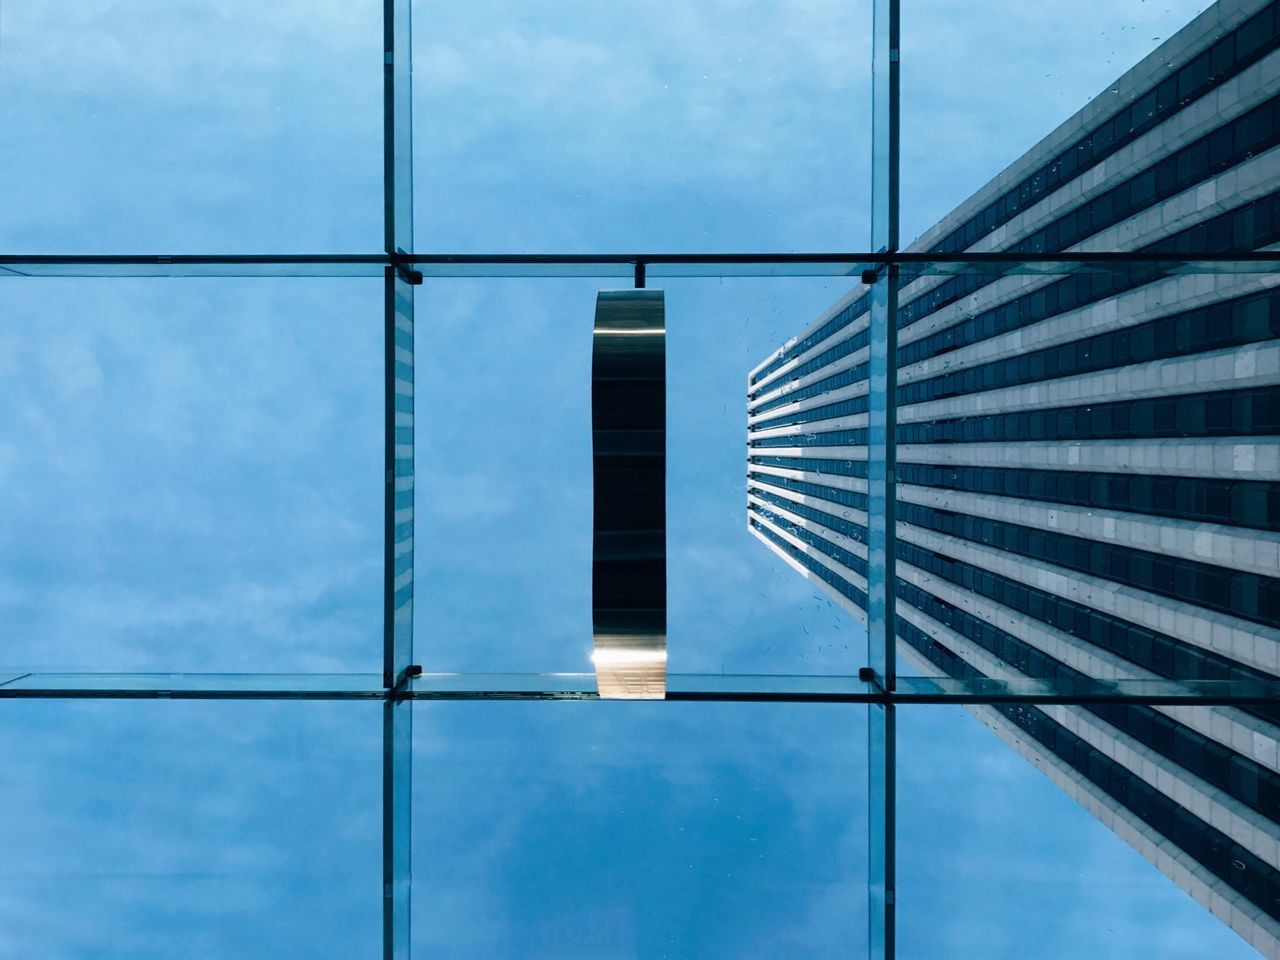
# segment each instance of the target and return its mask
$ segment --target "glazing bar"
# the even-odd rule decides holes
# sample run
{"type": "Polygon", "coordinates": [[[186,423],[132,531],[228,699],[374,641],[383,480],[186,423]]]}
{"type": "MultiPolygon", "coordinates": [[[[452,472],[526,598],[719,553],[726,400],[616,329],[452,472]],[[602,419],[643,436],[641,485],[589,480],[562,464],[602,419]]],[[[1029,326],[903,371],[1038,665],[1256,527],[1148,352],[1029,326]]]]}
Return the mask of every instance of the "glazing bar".
{"type": "Polygon", "coordinates": [[[384,470],[384,686],[394,687],[413,661],[414,522],[414,287],[400,271],[386,267],[385,275],[384,470]]]}
{"type": "MultiPolygon", "coordinates": [[[[889,695],[895,688],[895,464],[898,263],[892,261],[862,278],[872,284],[868,370],[868,563],[867,584],[868,654],[864,671],[889,695]]],[[[899,248],[899,0],[874,0],[872,14],[872,200],[871,249],[894,258],[899,248]]],[[[868,953],[870,960],[892,960],[895,956],[895,708],[891,702],[868,710],[868,828],[869,832],[868,899],[869,922],[868,953]]]]}
{"type": "Polygon", "coordinates": [[[412,704],[404,695],[413,662],[414,508],[414,285],[422,281],[421,275],[395,258],[413,247],[411,0],[384,0],[384,236],[386,252],[395,262],[385,268],[385,320],[384,667],[383,786],[383,960],[409,960],[411,945],[411,858],[412,704]]]}
{"type": "MultiPolygon", "coordinates": [[[[851,676],[692,674],[667,674],[667,699],[691,702],[797,702],[946,705],[1012,703],[1041,704],[1255,705],[1280,703],[1280,680],[1122,680],[1009,678],[898,677],[897,690],[888,694],[876,685],[851,676]]],[[[0,699],[52,699],[385,700],[395,696],[424,700],[535,699],[597,699],[596,679],[593,673],[505,674],[455,673],[424,674],[411,679],[395,692],[382,686],[380,673],[326,674],[64,673],[14,672],[0,676],[0,699]]]]}
{"type": "Polygon", "coordinates": [[[893,262],[902,266],[902,282],[921,276],[965,276],[1065,275],[1082,273],[1121,274],[1137,269],[1167,274],[1267,274],[1280,272],[1280,251],[1159,253],[1143,252],[1061,252],[1049,254],[883,252],[766,253],[472,254],[425,253],[321,254],[81,255],[0,254],[0,278],[55,278],[312,277],[316,278],[381,277],[387,266],[416,271],[428,278],[547,278],[580,277],[632,279],[639,264],[650,278],[721,278],[858,277],[867,271],[880,271],[893,262]]]}

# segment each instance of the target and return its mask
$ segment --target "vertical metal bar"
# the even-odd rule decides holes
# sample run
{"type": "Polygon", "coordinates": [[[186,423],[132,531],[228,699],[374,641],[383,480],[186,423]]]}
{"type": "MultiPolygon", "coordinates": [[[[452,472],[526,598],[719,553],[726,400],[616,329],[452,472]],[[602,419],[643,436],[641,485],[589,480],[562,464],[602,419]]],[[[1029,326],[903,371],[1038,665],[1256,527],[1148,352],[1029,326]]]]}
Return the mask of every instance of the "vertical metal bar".
{"type": "Polygon", "coordinates": [[[412,252],[414,248],[413,225],[411,58],[411,0],[384,0],[383,11],[384,53],[384,222],[385,248],[388,253],[412,252]]]}
{"type": "MultiPolygon", "coordinates": [[[[414,438],[413,287],[396,268],[387,268],[385,279],[385,434],[384,557],[384,686],[399,692],[407,681],[406,671],[413,661],[414,438]]],[[[383,823],[383,927],[385,960],[405,960],[409,957],[410,909],[410,817],[412,702],[393,695],[384,704],[383,823]]]]}
{"type": "Polygon", "coordinates": [[[411,945],[411,758],[413,704],[411,700],[393,697],[383,703],[383,954],[384,960],[409,960],[411,945]]]}
{"type": "Polygon", "coordinates": [[[874,252],[895,252],[899,245],[899,136],[900,0],[873,0],[872,95],[872,211],[871,245],[874,252]]]}
{"type": "Polygon", "coordinates": [[[401,271],[388,267],[385,272],[385,354],[384,597],[384,687],[394,687],[413,660],[414,454],[414,288],[401,271]]]}
{"type": "Polygon", "coordinates": [[[896,382],[898,266],[890,263],[873,287],[870,315],[868,438],[868,665],[874,669],[876,681],[888,691],[896,687],[895,622],[896,437],[896,382]]]}
{"type": "MultiPolygon", "coordinates": [[[[384,340],[385,357],[384,590],[384,685],[392,692],[384,705],[383,746],[383,960],[408,960],[410,955],[411,871],[412,702],[400,696],[413,660],[414,408],[414,283],[421,281],[406,264],[385,271],[384,340]]],[[[412,173],[411,0],[384,0],[384,242],[388,254],[410,253],[414,250],[412,173]]]]}
{"type": "Polygon", "coordinates": [[[868,877],[869,915],[868,956],[873,960],[892,960],[896,955],[896,824],[896,707],[891,704],[868,706],[869,832],[869,873],[868,877]]]}
{"type": "MultiPolygon", "coordinates": [[[[868,438],[868,665],[886,691],[896,686],[895,628],[896,387],[898,266],[890,261],[873,283],[870,317],[868,438]]],[[[892,704],[868,708],[869,956],[873,960],[893,960],[896,954],[895,930],[896,896],[895,808],[896,720],[892,704]]],[[[873,0],[872,94],[873,100],[871,247],[876,252],[896,253],[899,245],[899,48],[900,0],[873,0]]]]}

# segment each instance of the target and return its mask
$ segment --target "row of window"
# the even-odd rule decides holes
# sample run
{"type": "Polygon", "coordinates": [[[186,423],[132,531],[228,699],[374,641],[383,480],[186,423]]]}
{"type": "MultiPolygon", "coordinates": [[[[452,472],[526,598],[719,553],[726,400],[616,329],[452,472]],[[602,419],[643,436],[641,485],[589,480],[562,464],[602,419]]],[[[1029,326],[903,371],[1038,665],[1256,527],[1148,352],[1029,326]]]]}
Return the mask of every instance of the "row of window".
{"type": "Polygon", "coordinates": [[[1275,627],[1280,627],[1280,580],[1252,573],[1035,528],[908,503],[898,503],[898,520],[1064,568],[1275,627]]]}
{"type": "MultiPolygon", "coordinates": [[[[749,484],[766,485],[825,500],[838,505],[866,512],[868,508],[868,494],[770,474],[752,474],[749,478],[749,484]]],[[[787,509],[804,506],[785,498],[781,498],[757,487],[753,492],[765,499],[787,509]]],[[[852,532],[842,527],[841,531],[859,542],[866,543],[864,526],[851,523],[852,532]]],[[[823,519],[811,517],[825,523],[823,519]]]]}
{"type": "MultiPolygon", "coordinates": [[[[1100,404],[1016,410],[1004,413],[898,424],[895,436],[899,444],[1159,439],[1164,438],[1238,437],[1274,436],[1280,433],[1280,393],[1274,386],[1196,394],[1150,397],[1100,404]]],[[[824,420],[866,412],[869,397],[861,396],[784,415],[753,425],[752,430],[820,423],[824,420]]],[[[867,428],[852,428],[749,440],[752,447],[866,445],[867,428]]]]}
{"type": "Polygon", "coordinates": [[[1200,98],[1280,45],[1280,26],[1276,4],[1272,4],[1189,61],[1158,84],[1071,145],[935,244],[930,252],[950,253],[965,250],[996,228],[1152,128],[1168,120],[1173,112],[1200,98]]]}
{"type": "MultiPolygon", "coordinates": [[[[983,236],[1145,132],[1168,119],[1172,112],[1192,102],[1280,46],[1277,4],[1272,4],[1197,56],[1152,89],[1077,141],[931,248],[933,252],[954,252],[966,249],[983,236]]],[[[751,380],[756,383],[799,354],[815,346],[868,310],[870,302],[869,291],[760,370],[751,380]]]]}
{"type": "MultiPolygon", "coordinates": [[[[898,462],[897,477],[899,483],[1086,507],[1267,530],[1280,528],[1280,483],[1192,477],[1012,469],[898,462]]],[[[751,456],[751,464],[866,479],[867,461],[773,456],[751,456]]]]}
{"type": "MultiPolygon", "coordinates": [[[[802,338],[751,377],[752,386],[763,379],[790,360],[822,342],[855,319],[868,311],[871,301],[871,291],[868,290],[811,333],[802,338]]],[[[754,399],[755,393],[749,394],[754,399]]]]}
{"type": "MultiPolygon", "coordinates": [[[[1136,174],[1006,247],[1010,253],[1045,253],[1063,250],[1166,199],[1280,143],[1280,124],[1276,118],[1277,100],[1272,99],[1136,174]]],[[[907,326],[993,282],[991,276],[970,274],[952,278],[911,301],[899,310],[899,327],[907,326]]]]}
{"type": "MultiPolygon", "coordinates": [[[[844,339],[799,365],[790,372],[789,379],[794,381],[819,370],[839,359],[849,355],[868,345],[870,341],[870,330],[868,326],[850,337],[844,339]]],[[[760,390],[749,395],[749,399],[755,399],[760,390]]],[[[866,375],[865,368],[863,374],[864,379],[866,375]]]]}
{"type": "MultiPolygon", "coordinates": [[[[1271,679],[1264,674],[1229,659],[1087,606],[928,550],[906,541],[898,540],[895,549],[902,560],[927,572],[945,579],[957,586],[1024,614],[1158,675],[1171,679],[1220,680],[1259,682],[1271,679]]],[[[1242,709],[1272,723],[1280,723],[1280,709],[1275,706],[1249,706],[1242,709]]]]}
{"type": "Polygon", "coordinates": [[[1150,361],[1249,344],[1280,337],[1280,291],[1247,296],[1128,327],[1002,359],[899,386],[896,395],[899,406],[1098,371],[1150,361]]]}
{"type": "MultiPolygon", "coordinates": [[[[1073,274],[997,305],[898,349],[898,363],[901,367],[987,339],[1108,298],[1167,276],[1156,264],[1134,264],[1107,272],[1073,274]]],[[[1250,250],[1280,242],[1280,191],[1199,223],[1139,249],[1142,253],[1180,255],[1250,250]]]]}
{"type": "MultiPolygon", "coordinates": [[[[867,446],[867,427],[857,426],[848,430],[826,430],[805,434],[792,434],[788,436],[764,436],[758,439],[750,439],[752,447],[845,447],[850,444],[859,447],[867,446]]],[[[867,411],[867,396],[855,398],[864,403],[862,412],[867,411]]],[[[846,403],[853,407],[852,401],[841,401],[836,408],[843,408],[846,403]]],[[[777,417],[784,424],[789,421],[784,417],[777,417]]],[[[843,416],[838,413],[832,413],[828,416],[843,416]]]]}
{"type": "Polygon", "coordinates": [[[759,532],[786,554],[799,562],[821,579],[858,606],[865,610],[868,604],[866,593],[853,585],[823,565],[814,561],[803,552],[778,536],[770,529],[752,518],[749,521],[752,528],[759,532]]]}
{"type": "MultiPolygon", "coordinates": [[[[761,448],[784,447],[833,446],[866,446],[869,431],[865,428],[846,429],[764,438],[753,438],[749,440],[750,447],[761,448]]],[[[857,399],[865,402],[865,396],[857,399]]],[[[842,403],[852,403],[850,400],[842,403]]]]}
{"type": "MultiPolygon", "coordinates": [[[[1133,773],[1037,709],[1018,704],[1003,704],[999,709],[1036,739],[1208,867],[1274,916],[1280,900],[1267,904],[1259,898],[1280,892],[1280,874],[1251,852],[1210,827],[1133,773]],[[1252,873],[1252,879],[1243,879],[1241,873],[1252,873]]],[[[1246,804],[1271,818],[1280,802],[1280,786],[1273,774],[1150,708],[1106,703],[1090,710],[1246,804]]],[[[904,618],[896,617],[896,634],[949,676],[982,681],[988,677],[904,618]]],[[[840,593],[865,609],[868,596],[825,566],[753,520],[753,526],[786,553],[840,593]]],[[[776,523],[818,548],[834,546],[780,517],[770,516],[776,523]]],[[[1020,649],[1016,656],[1042,653],[1004,633],[1020,649]]],[[[899,588],[914,597],[914,587],[899,580],[899,588]]],[[[969,616],[970,625],[996,629],[969,616]]],[[[1084,676],[1057,663],[1075,677],[1084,676]]],[[[1028,667],[1049,665],[1026,662],[1028,667]]]]}
{"type": "MultiPolygon", "coordinates": [[[[1280,871],[1199,818],[1035,707],[1021,704],[992,705],[1044,749],[1057,756],[1162,835],[1273,918],[1280,918],[1280,871]]],[[[927,635],[917,632],[912,638],[925,647],[919,651],[950,676],[970,680],[987,679],[983,673],[945,649],[928,641],[927,635]]]]}
{"type": "MultiPolygon", "coordinates": [[[[1020,328],[1162,278],[1165,274],[1155,265],[1137,264],[1106,274],[1084,274],[1068,277],[1001,304],[898,349],[898,364],[904,366],[1020,328]]],[[[1213,218],[1142,249],[1147,252],[1194,253],[1256,248],[1280,241],[1280,193],[1213,218]]],[[[797,380],[869,345],[870,329],[864,329],[798,366],[790,375],[797,380]]],[[[828,337],[840,326],[836,321],[846,317],[849,323],[866,310],[863,297],[796,347],[797,354],[828,337]]],[[[801,391],[767,403],[761,411],[819,394],[823,388],[815,383],[801,391]]],[[[900,310],[899,327],[923,318],[914,316],[917,300],[900,310]]],[[[852,379],[842,377],[841,383],[858,382],[866,377],[867,364],[858,365],[852,379]]],[[[989,276],[955,278],[981,287],[992,281],[989,276]]],[[[1251,314],[1243,323],[1252,328],[1260,314],[1251,314]]],[[[1195,340],[1189,330],[1185,335],[1189,344],[1195,340]]],[[[835,384],[822,381],[826,389],[833,389],[835,384]]],[[[781,358],[770,366],[773,370],[783,362],[781,358]]],[[[1046,356],[1046,376],[1052,376],[1046,356]]]]}
{"type": "MultiPolygon", "coordinates": [[[[1003,248],[1006,252],[1036,254],[1064,250],[1110,226],[1121,223],[1145,209],[1280,143],[1280,100],[1273,98],[1198,140],[1162,158],[1158,162],[1095,197],[1076,206],[1048,224],[1003,248]]],[[[971,274],[951,278],[903,306],[899,313],[899,328],[905,327],[993,282],[990,276],[971,274]]]]}
{"type": "MultiPolygon", "coordinates": [[[[819,407],[810,407],[806,410],[792,411],[751,424],[751,430],[770,430],[779,426],[794,426],[798,424],[808,424],[837,417],[845,417],[867,412],[870,398],[864,393],[859,396],[832,403],[824,403],[819,407]]],[[[864,439],[858,440],[854,443],[867,443],[864,430],[853,432],[860,433],[864,439]]],[[[752,442],[759,443],[759,439],[752,442]]]]}
{"type": "MultiPolygon", "coordinates": [[[[750,412],[754,414],[760,414],[784,406],[824,394],[836,389],[864,381],[868,378],[869,361],[858,364],[815,382],[807,386],[762,404],[750,412]]],[[[752,429],[762,429],[764,424],[757,424],[752,429]]],[[[863,399],[865,405],[865,395],[863,399]]]]}
{"type": "MultiPolygon", "coordinates": [[[[1202,821],[1039,710],[1028,706],[1008,704],[997,707],[1013,722],[1148,823],[1274,917],[1280,912],[1280,874],[1241,845],[1202,821]]],[[[897,633],[948,675],[968,679],[986,679],[985,675],[899,617],[897,633]]],[[[865,610],[866,594],[753,519],[752,525],[785,553],[865,610]]],[[[766,510],[760,511],[782,528],[865,575],[865,561],[766,510]]],[[[1233,755],[1227,761],[1227,784],[1248,798],[1256,782],[1260,804],[1271,804],[1274,800],[1262,797],[1263,784],[1250,777],[1246,761],[1233,755]]],[[[1176,751],[1179,735],[1168,720],[1148,711],[1125,724],[1140,733],[1145,723],[1153,731],[1168,731],[1166,746],[1176,751]]],[[[1214,751],[1207,752],[1205,772],[1220,781],[1222,757],[1214,751]]],[[[1107,711],[1114,713],[1121,707],[1108,704],[1107,711]]]]}
{"type": "MultiPolygon", "coordinates": [[[[1147,706],[1086,704],[1083,708],[1116,727],[1147,747],[1167,757],[1191,773],[1268,818],[1280,809],[1280,775],[1232,752],[1215,741],[1147,706]]],[[[1091,679],[1087,675],[1056,660],[1026,642],[911,585],[898,580],[898,598],[960,634],[1026,676],[1069,683],[1091,679]]],[[[939,643],[900,615],[895,624],[898,635],[916,648],[923,641],[939,643]]]]}
{"type": "MultiPolygon", "coordinates": [[[[749,454],[749,464],[807,471],[815,473],[862,478],[867,479],[867,461],[863,459],[836,460],[832,459],[784,456],[749,454]]],[[[752,441],[751,446],[761,445],[761,441],[752,441]]]]}
{"type": "MultiPolygon", "coordinates": [[[[1153,320],[1149,322],[943,374],[897,387],[896,398],[900,406],[1091,372],[1160,359],[1254,343],[1280,337],[1280,292],[1263,292],[1153,320]]],[[[868,364],[864,362],[757,407],[752,413],[759,414],[867,379],[868,364]]],[[[838,352],[848,341],[826,352],[838,352]]]]}
{"type": "Polygon", "coordinates": [[[1273,918],[1280,919],[1280,871],[1155,788],[1054,721],[1041,710],[1026,705],[1002,704],[994,707],[1146,823],[1152,825],[1166,838],[1273,918]]]}
{"type": "Polygon", "coordinates": [[[1090,405],[1026,409],[1003,413],[898,425],[896,435],[899,444],[1077,440],[1122,440],[1146,438],[1273,436],[1280,433],[1280,392],[1274,386],[1207,393],[1152,397],[1090,405]]]}
{"type": "MultiPolygon", "coordinates": [[[[1172,679],[1261,682],[1272,679],[1266,675],[1229,659],[1089,607],[924,548],[899,538],[894,548],[903,561],[960,587],[1024,614],[1160,676],[1172,679]]],[[[758,489],[756,495],[770,503],[860,542],[866,542],[866,527],[758,489]]],[[[820,542],[805,541],[823,551],[838,550],[837,560],[865,575],[865,561],[819,537],[820,542]]],[[[1271,723],[1280,723],[1280,706],[1252,706],[1241,708],[1271,723]]],[[[757,508],[793,532],[802,529],[762,508],[757,508]]],[[[831,490],[831,499],[836,503],[842,491],[831,490]]],[[[823,498],[819,488],[808,493],[823,498]]]]}

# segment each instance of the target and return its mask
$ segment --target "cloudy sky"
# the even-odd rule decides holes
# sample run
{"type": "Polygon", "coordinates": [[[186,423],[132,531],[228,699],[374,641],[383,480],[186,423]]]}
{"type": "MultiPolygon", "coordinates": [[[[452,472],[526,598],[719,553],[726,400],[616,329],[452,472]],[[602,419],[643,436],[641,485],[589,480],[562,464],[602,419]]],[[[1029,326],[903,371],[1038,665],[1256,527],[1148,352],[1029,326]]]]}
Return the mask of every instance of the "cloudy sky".
{"type": "MultiPolygon", "coordinates": [[[[0,286],[0,489],[8,506],[0,531],[0,666],[19,670],[374,671],[380,668],[382,288],[378,279],[11,279],[0,286]]],[[[854,707],[647,704],[435,704],[415,708],[414,953],[474,958],[855,956],[865,949],[866,712],[854,707]]],[[[416,244],[425,251],[789,251],[866,248],[869,226],[869,5],[838,0],[565,0],[555,3],[473,1],[414,5],[416,244]]],[[[6,703],[0,714],[0,955],[58,957],[376,956],[379,925],[379,713],[370,704],[6,703]]],[[[370,1],[7,0],[0,9],[0,250],[22,252],[367,252],[381,245],[381,4],[370,1]]],[[[577,671],[590,669],[590,331],[597,279],[438,280],[419,289],[417,660],[433,671],[577,671]]],[[[1243,944],[961,710],[904,711],[900,736],[900,943],[903,957],[1133,956],[1247,957],[1243,944]]],[[[850,673],[863,663],[866,634],[745,533],[744,388],[748,369],[848,289],[828,279],[690,279],[665,282],[669,336],[670,669],[682,672],[850,673]]],[[[1091,0],[1070,4],[907,0],[903,16],[903,236],[919,234],[1203,8],[1201,0],[1091,0]]]]}

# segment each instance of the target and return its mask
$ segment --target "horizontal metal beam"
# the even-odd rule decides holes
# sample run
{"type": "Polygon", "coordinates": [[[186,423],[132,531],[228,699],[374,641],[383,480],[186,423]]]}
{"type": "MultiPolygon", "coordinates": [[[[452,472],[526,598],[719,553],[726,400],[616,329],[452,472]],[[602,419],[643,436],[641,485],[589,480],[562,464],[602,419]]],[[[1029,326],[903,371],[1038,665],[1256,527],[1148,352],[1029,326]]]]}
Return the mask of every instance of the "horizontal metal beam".
{"type": "MultiPolygon", "coordinates": [[[[952,678],[898,677],[898,689],[890,693],[854,677],[774,675],[723,675],[669,674],[665,700],[673,702],[839,703],[862,704],[1074,704],[1119,703],[1159,705],[1251,705],[1280,703],[1280,682],[1131,680],[1060,683],[1034,679],[965,681],[952,678]]],[[[393,697],[378,674],[144,674],[34,673],[0,675],[0,699],[382,700],[393,697]]],[[[599,700],[594,673],[526,674],[437,674],[417,676],[393,696],[422,701],[526,700],[599,700]]]]}
{"type": "Polygon", "coordinates": [[[695,253],[662,252],[529,254],[525,253],[188,254],[93,255],[66,254],[0,254],[0,277],[254,277],[259,276],[380,277],[387,266],[412,268],[431,278],[557,277],[634,278],[640,268],[651,278],[717,277],[858,276],[896,263],[908,279],[916,276],[970,274],[1064,274],[1084,271],[1112,272],[1136,265],[1155,265],[1170,273],[1269,273],[1280,269],[1280,250],[1228,252],[1189,252],[1176,257],[1142,252],[1062,252],[1043,254],[996,252],[938,254],[929,252],[695,253]]]}

